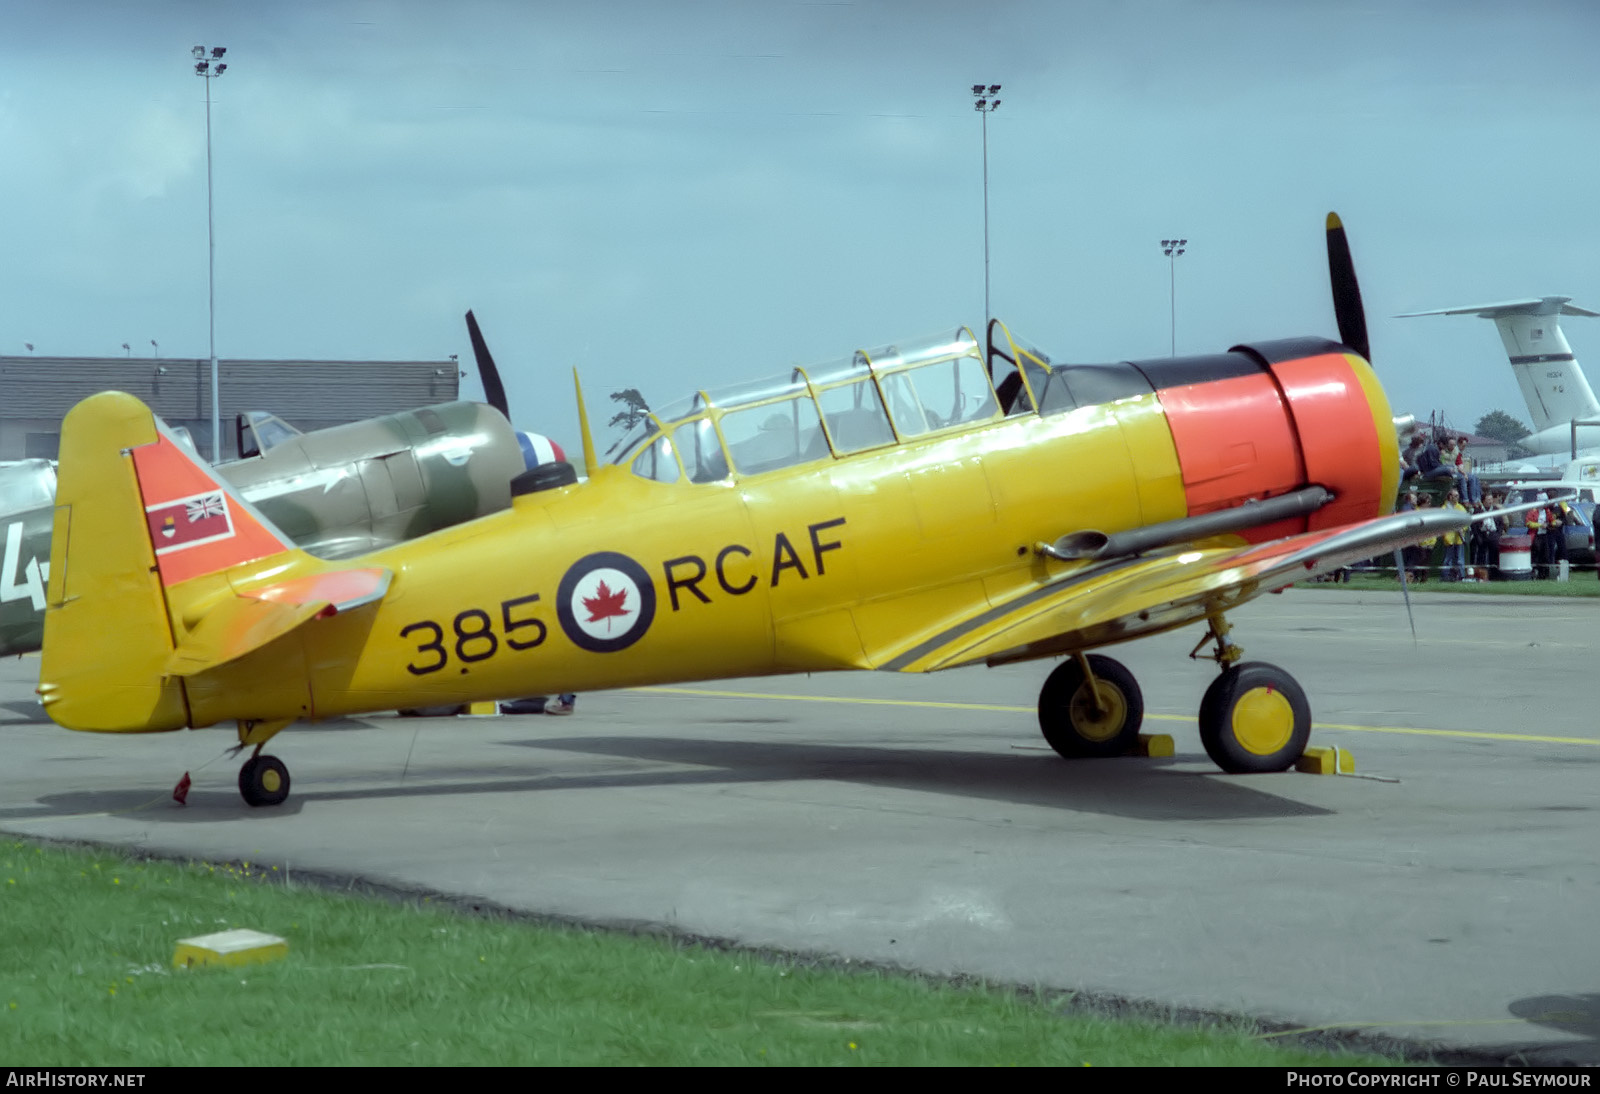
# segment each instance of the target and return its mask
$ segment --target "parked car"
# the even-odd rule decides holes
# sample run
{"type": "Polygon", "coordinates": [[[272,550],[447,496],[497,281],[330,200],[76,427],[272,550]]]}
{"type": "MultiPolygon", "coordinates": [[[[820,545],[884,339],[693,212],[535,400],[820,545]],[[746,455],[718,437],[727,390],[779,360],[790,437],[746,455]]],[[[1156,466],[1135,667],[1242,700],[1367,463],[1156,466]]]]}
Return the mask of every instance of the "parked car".
{"type": "Polygon", "coordinates": [[[1506,505],[1512,505],[1534,500],[1540,491],[1546,492],[1552,502],[1565,501],[1572,519],[1565,522],[1567,557],[1572,568],[1594,567],[1596,563],[1596,552],[1594,514],[1596,507],[1591,491],[1568,486],[1534,483],[1519,485],[1514,484],[1507,490],[1506,505]],[[1586,499],[1583,494],[1591,495],[1586,499]]]}

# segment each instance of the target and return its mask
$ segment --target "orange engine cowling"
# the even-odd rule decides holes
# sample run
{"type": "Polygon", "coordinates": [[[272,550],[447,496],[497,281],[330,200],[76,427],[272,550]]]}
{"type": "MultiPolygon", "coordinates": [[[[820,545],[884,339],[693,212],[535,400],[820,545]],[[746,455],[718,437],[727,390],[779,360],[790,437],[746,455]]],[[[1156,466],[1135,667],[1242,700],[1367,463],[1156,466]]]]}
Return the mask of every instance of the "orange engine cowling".
{"type": "Polygon", "coordinates": [[[1180,466],[1189,514],[1193,516],[1284,493],[1309,484],[1324,486],[1335,499],[1310,515],[1250,529],[1242,535],[1251,542],[1340,525],[1390,511],[1394,485],[1385,469],[1396,463],[1392,437],[1386,447],[1378,423],[1388,421],[1389,410],[1380,390],[1367,364],[1346,347],[1324,339],[1304,338],[1236,346],[1225,354],[1131,362],[1153,387],[1167,417],[1180,466]]]}

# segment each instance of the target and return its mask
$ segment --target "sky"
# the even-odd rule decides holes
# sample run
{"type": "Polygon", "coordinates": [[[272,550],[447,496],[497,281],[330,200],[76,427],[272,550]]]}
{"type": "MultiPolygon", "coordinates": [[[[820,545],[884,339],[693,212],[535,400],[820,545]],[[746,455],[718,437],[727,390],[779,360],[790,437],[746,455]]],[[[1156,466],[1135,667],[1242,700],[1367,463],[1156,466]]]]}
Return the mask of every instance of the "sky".
{"type": "MultiPolygon", "coordinates": [[[[610,392],[634,386],[652,403],[984,320],[984,138],[970,85],[1001,83],[1001,107],[988,117],[988,244],[992,313],[1057,360],[1095,362],[1224,350],[1237,342],[1335,333],[1322,222],[1335,209],[1347,225],[1368,314],[1374,363],[1397,411],[1468,427],[1491,408],[1528,418],[1492,322],[1471,317],[1393,319],[1401,312],[1560,293],[1599,310],[1600,6],[1587,0],[1373,0],[857,2],[624,2],[128,2],[0,0],[0,354],[93,355],[207,356],[206,85],[211,84],[217,355],[238,358],[472,359],[462,314],[473,308],[504,374],[516,424],[577,446],[571,370],[578,368],[602,449],[612,437],[610,392]],[[197,79],[190,49],[225,45],[226,75],[197,79]],[[1170,264],[1159,241],[1186,237],[1188,251],[1170,264]]],[[[1600,370],[1600,321],[1569,317],[1563,325],[1579,359],[1600,370]]]]}

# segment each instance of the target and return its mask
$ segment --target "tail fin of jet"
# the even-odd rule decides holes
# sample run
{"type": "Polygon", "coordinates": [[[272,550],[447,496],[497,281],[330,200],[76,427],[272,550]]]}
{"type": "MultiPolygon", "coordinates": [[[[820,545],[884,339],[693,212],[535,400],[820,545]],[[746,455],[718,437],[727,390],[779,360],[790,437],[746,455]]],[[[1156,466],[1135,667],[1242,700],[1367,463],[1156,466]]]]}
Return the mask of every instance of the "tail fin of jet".
{"type": "Polygon", "coordinates": [[[1554,296],[1541,298],[1409,313],[1397,317],[1444,315],[1475,315],[1495,321],[1521,389],[1536,433],[1580,419],[1600,418],[1600,404],[1561,330],[1559,317],[1563,315],[1598,317],[1600,313],[1569,304],[1571,297],[1554,296]]]}
{"type": "Polygon", "coordinates": [[[39,694],[52,719],[73,729],[149,732],[199,724],[185,680],[251,652],[308,620],[381,597],[389,582],[387,570],[338,571],[308,556],[194,457],[139,399],[115,392],[93,396],[76,406],[63,422],[39,694]],[[260,561],[255,573],[237,568],[260,561]]]}

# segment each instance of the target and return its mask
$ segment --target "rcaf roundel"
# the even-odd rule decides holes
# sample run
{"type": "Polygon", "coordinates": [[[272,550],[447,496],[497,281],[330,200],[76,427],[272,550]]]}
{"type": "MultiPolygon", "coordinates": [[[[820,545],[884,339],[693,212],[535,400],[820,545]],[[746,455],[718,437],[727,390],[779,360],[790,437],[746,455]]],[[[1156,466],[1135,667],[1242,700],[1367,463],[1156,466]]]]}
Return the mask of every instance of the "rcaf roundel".
{"type": "Polygon", "coordinates": [[[616,552],[598,552],[584,557],[570,567],[559,585],[556,604],[558,620],[567,637],[578,647],[591,652],[615,652],[633,645],[649,630],[655,612],[656,594],[648,573],[635,560],[616,552]]]}

